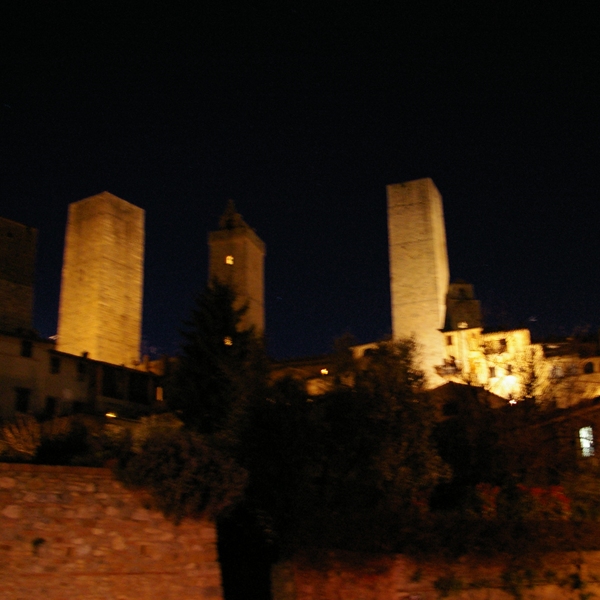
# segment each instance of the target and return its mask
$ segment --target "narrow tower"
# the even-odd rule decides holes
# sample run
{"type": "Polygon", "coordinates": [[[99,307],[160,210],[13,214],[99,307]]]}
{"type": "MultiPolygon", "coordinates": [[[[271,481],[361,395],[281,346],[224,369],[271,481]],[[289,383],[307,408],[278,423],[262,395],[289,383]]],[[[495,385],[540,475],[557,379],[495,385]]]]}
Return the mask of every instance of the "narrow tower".
{"type": "Polygon", "coordinates": [[[0,332],[15,333],[21,331],[32,330],[33,297],[34,283],[35,254],[37,230],[7,219],[0,217],[0,332]]]}
{"type": "Polygon", "coordinates": [[[266,248],[264,243],[236,210],[231,199],[219,221],[219,229],[209,233],[209,282],[215,278],[231,287],[237,295],[239,306],[247,304],[248,309],[242,322],[244,328],[254,326],[257,333],[263,334],[265,326],[264,301],[264,260],[266,248]]]}
{"type": "Polygon", "coordinates": [[[444,381],[436,374],[435,367],[444,364],[443,337],[440,330],[444,327],[446,297],[448,289],[449,273],[442,199],[432,180],[427,178],[387,186],[392,319],[392,329],[394,338],[413,336],[417,342],[421,367],[425,371],[428,386],[433,386],[444,381]]]}
{"type": "Polygon", "coordinates": [[[144,230],[144,211],[137,207],[107,192],[70,204],[65,242],[59,312],[57,349],[72,354],[88,353],[90,358],[115,364],[134,365],[139,359],[141,336],[143,280],[144,230]]]}

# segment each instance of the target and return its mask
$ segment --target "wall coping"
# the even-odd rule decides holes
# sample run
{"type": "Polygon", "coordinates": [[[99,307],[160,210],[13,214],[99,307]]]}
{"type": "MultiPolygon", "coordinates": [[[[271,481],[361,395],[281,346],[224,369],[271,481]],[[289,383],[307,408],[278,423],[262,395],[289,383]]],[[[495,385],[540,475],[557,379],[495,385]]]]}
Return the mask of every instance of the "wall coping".
{"type": "Polygon", "coordinates": [[[28,463],[20,463],[0,462],[0,472],[22,472],[59,473],[74,473],[88,475],[92,475],[108,477],[112,477],[113,473],[110,468],[102,467],[98,467],[63,465],[48,465],[28,463]]]}

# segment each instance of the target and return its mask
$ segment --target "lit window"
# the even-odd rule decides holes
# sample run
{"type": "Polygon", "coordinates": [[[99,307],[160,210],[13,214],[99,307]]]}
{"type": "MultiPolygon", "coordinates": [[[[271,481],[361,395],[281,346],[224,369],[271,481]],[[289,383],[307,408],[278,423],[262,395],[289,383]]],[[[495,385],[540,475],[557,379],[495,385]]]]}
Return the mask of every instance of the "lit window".
{"type": "Polygon", "coordinates": [[[589,457],[594,456],[594,442],[593,429],[590,425],[579,429],[579,439],[581,451],[583,457],[589,457]]]}
{"type": "Polygon", "coordinates": [[[233,341],[231,337],[227,336],[226,336],[223,341],[225,346],[231,346],[233,345],[233,341]]]}
{"type": "Polygon", "coordinates": [[[234,257],[231,255],[227,255],[225,258],[225,263],[228,265],[233,265],[234,263],[234,257]]]}
{"type": "Polygon", "coordinates": [[[328,375],[329,372],[327,368],[322,368],[320,371],[321,375],[328,375]]]}

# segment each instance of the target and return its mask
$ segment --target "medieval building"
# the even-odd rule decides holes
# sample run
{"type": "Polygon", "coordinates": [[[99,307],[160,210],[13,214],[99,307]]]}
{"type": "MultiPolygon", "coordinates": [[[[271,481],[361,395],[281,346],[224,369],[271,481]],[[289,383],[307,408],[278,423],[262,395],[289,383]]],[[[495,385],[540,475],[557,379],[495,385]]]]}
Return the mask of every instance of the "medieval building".
{"type": "Polygon", "coordinates": [[[264,294],[264,260],[266,247],[264,243],[236,210],[231,199],[219,221],[219,229],[209,233],[208,239],[209,251],[209,283],[215,279],[231,287],[236,292],[238,308],[245,306],[246,310],[241,325],[246,328],[252,325],[259,334],[264,333],[265,327],[264,294]]]}
{"type": "Polygon", "coordinates": [[[70,204],[66,231],[59,310],[57,350],[79,356],[85,352],[91,359],[129,366],[139,365],[142,319],[144,238],[144,211],[137,207],[107,192],[70,204]]]}
{"type": "MultiPolygon", "coordinates": [[[[49,414],[78,407],[121,414],[148,411],[161,392],[151,371],[161,372],[140,358],[145,211],[107,192],[70,204],[66,231],[57,340],[41,340],[32,333],[32,315],[36,230],[0,218],[0,350],[4,358],[0,367],[1,417],[24,411],[49,414]]],[[[480,306],[471,284],[461,281],[450,282],[442,197],[430,178],[387,186],[392,332],[395,339],[411,337],[416,341],[419,361],[430,389],[448,382],[475,384],[512,403],[526,396],[544,397],[563,407],[600,397],[600,357],[582,358],[561,348],[532,344],[528,330],[485,331],[480,306]]],[[[247,306],[242,326],[265,332],[264,273],[265,245],[229,201],[216,230],[209,233],[209,281],[218,280],[231,286],[237,294],[238,307],[247,306]]],[[[306,381],[309,394],[325,392],[333,369],[331,357],[315,357],[273,364],[274,376],[292,375],[306,381]]],[[[365,344],[353,350],[358,356],[374,344],[365,344]]]]}
{"type": "Polygon", "coordinates": [[[40,339],[32,328],[34,266],[36,231],[23,225],[0,218],[0,399],[0,418],[10,418],[16,413],[28,413],[48,417],[76,412],[136,417],[150,412],[161,392],[157,378],[140,363],[144,237],[144,211],[107,192],[70,204],[65,244],[57,340],[40,339]]]}

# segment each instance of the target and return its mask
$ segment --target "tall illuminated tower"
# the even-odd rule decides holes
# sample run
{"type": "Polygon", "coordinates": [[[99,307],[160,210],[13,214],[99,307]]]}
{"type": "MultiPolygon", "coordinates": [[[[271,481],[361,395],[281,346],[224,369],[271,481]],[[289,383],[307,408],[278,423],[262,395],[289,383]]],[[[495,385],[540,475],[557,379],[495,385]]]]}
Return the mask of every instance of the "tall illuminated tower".
{"type": "Polygon", "coordinates": [[[244,328],[254,326],[258,334],[263,334],[265,326],[264,295],[264,260],[266,247],[264,243],[236,210],[233,201],[230,200],[219,222],[219,229],[209,233],[208,241],[209,247],[209,282],[215,278],[232,287],[236,294],[239,307],[247,303],[248,309],[241,323],[244,328]]]}
{"type": "Polygon", "coordinates": [[[90,358],[115,364],[133,365],[139,360],[142,316],[144,237],[145,211],[107,192],[70,204],[65,242],[59,312],[57,350],[77,355],[87,352],[90,358]]]}
{"type": "Polygon", "coordinates": [[[10,333],[32,330],[33,299],[35,258],[37,230],[7,219],[0,217],[0,331],[10,333]]]}
{"type": "Polygon", "coordinates": [[[392,322],[392,330],[395,338],[413,336],[418,344],[420,363],[426,375],[428,385],[433,386],[442,382],[434,367],[444,363],[443,337],[440,331],[444,327],[446,298],[449,281],[449,271],[442,201],[441,195],[431,179],[427,178],[387,186],[392,322]]]}

